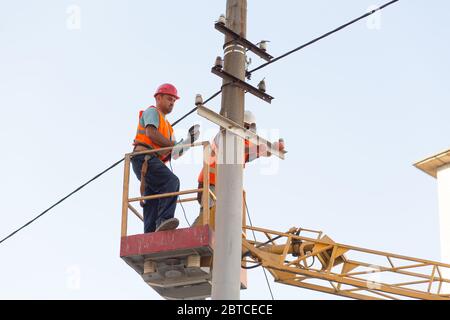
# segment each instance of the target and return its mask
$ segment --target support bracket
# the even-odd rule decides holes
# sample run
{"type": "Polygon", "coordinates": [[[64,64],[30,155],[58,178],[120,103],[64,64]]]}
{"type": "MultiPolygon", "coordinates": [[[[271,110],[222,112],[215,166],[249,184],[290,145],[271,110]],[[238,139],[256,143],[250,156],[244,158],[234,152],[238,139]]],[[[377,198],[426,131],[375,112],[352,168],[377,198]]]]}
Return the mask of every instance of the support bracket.
{"type": "Polygon", "coordinates": [[[257,46],[233,31],[224,25],[223,23],[219,22],[215,23],[215,28],[219,31],[226,35],[227,35],[231,36],[234,40],[235,41],[254,53],[263,59],[267,61],[269,61],[274,58],[264,50],[263,50],[257,46]]]}
{"type": "Polygon", "coordinates": [[[259,136],[253,132],[244,128],[233,121],[221,115],[216,113],[208,108],[204,106],[199,106],[197,110],[198,115],[199,115],[227,130],[243,139],[248,140],[255,144],[255,145],[264,144],[267,146],[267,151],[278,157],[283,160],[285,159],[285,154],[288,152],[284,150],[281,151],[273,147],[272,143],[259,136]]]}
{"type": "Polygon", "coordinates": [[[270,104],[274,97],[271,96],[263,92],[242,80],[228,73],[221,68],[219,67],[213,67],[211,70],[212,73],[218,76],[227,81],[229,81],[236,85],[247,92],[251,93],[252,94],[270,104]]]}

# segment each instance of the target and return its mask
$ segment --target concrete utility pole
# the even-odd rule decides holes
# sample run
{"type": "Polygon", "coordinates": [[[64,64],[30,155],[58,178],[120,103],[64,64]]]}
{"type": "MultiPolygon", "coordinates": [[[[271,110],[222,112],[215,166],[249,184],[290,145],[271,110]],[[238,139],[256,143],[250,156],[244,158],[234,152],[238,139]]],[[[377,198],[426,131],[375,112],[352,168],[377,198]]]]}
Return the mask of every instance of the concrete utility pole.
{"type": "MultiPolygon", "coordinates": [[[[243,175],[244,141],[230,133],[222,132],[219,147],[217,166],[217,190],[215,244],[213,265],[212,300],[240,300],[240,283],[242,236],[243,188],[243,175]]],[[[222,97],[221,114],[239,124],[243,125],[245,102],[245,92],[237,86],[230,85],[223,88],[222,97]]],[[[245,81],[245,63],[246,51],[244,47],[232,42],[232,37],[226,36],[224,50],[224,70],[240,79],[245,81]]],[[[247,0],[227,0],[226,19],[226,26],[243,37],[246,37],[247,12],[247,0]]],[[[227,84],[224,79],[223,84],[227,84]]]]}

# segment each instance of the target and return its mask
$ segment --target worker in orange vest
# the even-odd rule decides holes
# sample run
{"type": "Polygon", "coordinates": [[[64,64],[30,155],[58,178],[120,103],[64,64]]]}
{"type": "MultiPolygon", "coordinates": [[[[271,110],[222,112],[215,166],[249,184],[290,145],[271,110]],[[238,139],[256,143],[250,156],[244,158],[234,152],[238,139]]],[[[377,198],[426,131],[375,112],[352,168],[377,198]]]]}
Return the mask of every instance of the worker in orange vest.
{"type": "MultiPolygon", "coordinates": [[[[134,173],[141,182],[140,192],[142,196],[178,192],[180,187],[180,182],[178,177],[164,164],[172,158],[176,159],[188,150],[185,144],[190,144],[197,140],[199,136],[199,126],[195,125],[190,128],[186,139],[176,142],[171,124],[167,121],[166,116],[171,113],[177,100],[179,99],[177,89],[171,84],[167,84],[160,85],[154,95],[156,102],[156,106],[150,106],[144,111],[140,111],[139,116],[139,121],[136,136],[133,143],[134,147],[133,152],[164,148],[180,145],[180,148],[174,148],[172,152],[168,151],[155,153],[148,155],[141,155],[133,156],[131,160],[134,173]]],[[[141,201],[141,205],[144,211],[144,233],[176,229],[179,224],[178,219],[174,217],[178,196],[141,201]]]]}
{"type": "MultiPolygon", "coordinates": [[[[244,164],[252,161],[260,157],[268,157],[272,154],[267,150],[267,146],[263,144],[256,146],[248,140],[245,140],[245,155],[244,164]]],[[[216,175],[216,157],[218,153],[218,150],[220,134],[217,134],[211,144],[211,154],[208,162],[210,174],[209,176],[210,184],[210,189],[215,195],[216,175]]],[[[245,111],[244,116],[244,128],[255,133],[257,132],[255,115],[249,111],[245,111]]],[[[215,227],[215,201],[210,197],[209,203],[210,209],[210,217],[209,222],[212,229],[215,227]]],[[[199,215],[194,222],[193,226],[201,225],[203,218],[203,209],[201,206],[199,215]]],[[[283,151],[285,149],[283,139],[278,140],[280,141],[273,143],[274,148],[283,151]]],[[[198,176],[198,187],[199,189],[203,188],[203,168],[198,176]]],[[[198,201],[202,207],[202,192],[199,192],[197,198],[198,201]]]]}

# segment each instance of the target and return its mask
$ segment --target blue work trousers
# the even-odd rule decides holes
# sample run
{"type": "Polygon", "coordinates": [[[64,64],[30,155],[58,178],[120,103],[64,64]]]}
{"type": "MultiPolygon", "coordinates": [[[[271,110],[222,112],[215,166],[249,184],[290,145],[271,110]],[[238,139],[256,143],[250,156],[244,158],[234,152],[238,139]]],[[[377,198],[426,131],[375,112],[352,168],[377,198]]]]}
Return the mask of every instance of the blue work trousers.
{"type": "MultiPolygon", "coordinates": [[[[145,178],[145,196],[152,195],[178,192],[180,187],[180,182],[177,176],[157,157],[153,157],[148,160],[148,169],[145,178]]],[[[159,225],[164,221],[174,217],[178,196],[171,197],[149,200],[145,200],[144,211],[144,233],[154,232],[159,225]]],[[[138,155],[131,159],[133,170],[139,180],[141,179],[141,172],[144,161],[145,155],[138,155]]]]}

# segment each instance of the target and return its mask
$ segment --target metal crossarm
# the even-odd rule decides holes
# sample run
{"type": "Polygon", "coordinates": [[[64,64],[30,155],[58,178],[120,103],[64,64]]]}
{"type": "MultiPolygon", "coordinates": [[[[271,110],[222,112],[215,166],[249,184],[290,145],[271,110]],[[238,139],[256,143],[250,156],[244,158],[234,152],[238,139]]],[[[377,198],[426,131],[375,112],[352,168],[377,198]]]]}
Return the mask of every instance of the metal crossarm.
{"type": "Polygon", "coordinates": [[[257,46],[246,39],[225,26],[223,23],[218,22],[216,23],[215,24],[215,28],[219,31],[226,35],[227,35],[231,36],[234,40],[236,42],[243,46],[257,55],[263,59],[267,61],[269,61],[274,58],[264,50],[261,49],[257,46]]]}
{"type": "Polygon", "coordinates": [[[287,151],[283,150],[281,151],[277,149],[268,141],[249,130],[247,130],[233,121],[203,106],[199,106],[197,110],[198,114],[203,117],[227,130],[236,135],[242,138],[250,141],[256,145],[265,144],[269,152],[284,160],[287,151]]]}
{"type": "Polygon", "coordinates": [[[275,98],[265,93],[254,87],[242,80],[226,72],[222,69],[217,67],[213,67],[211,71],[213,73],[225,80],[229,81],[235,85],[248,92],[265,101],[269,103],[275,98]]]}

